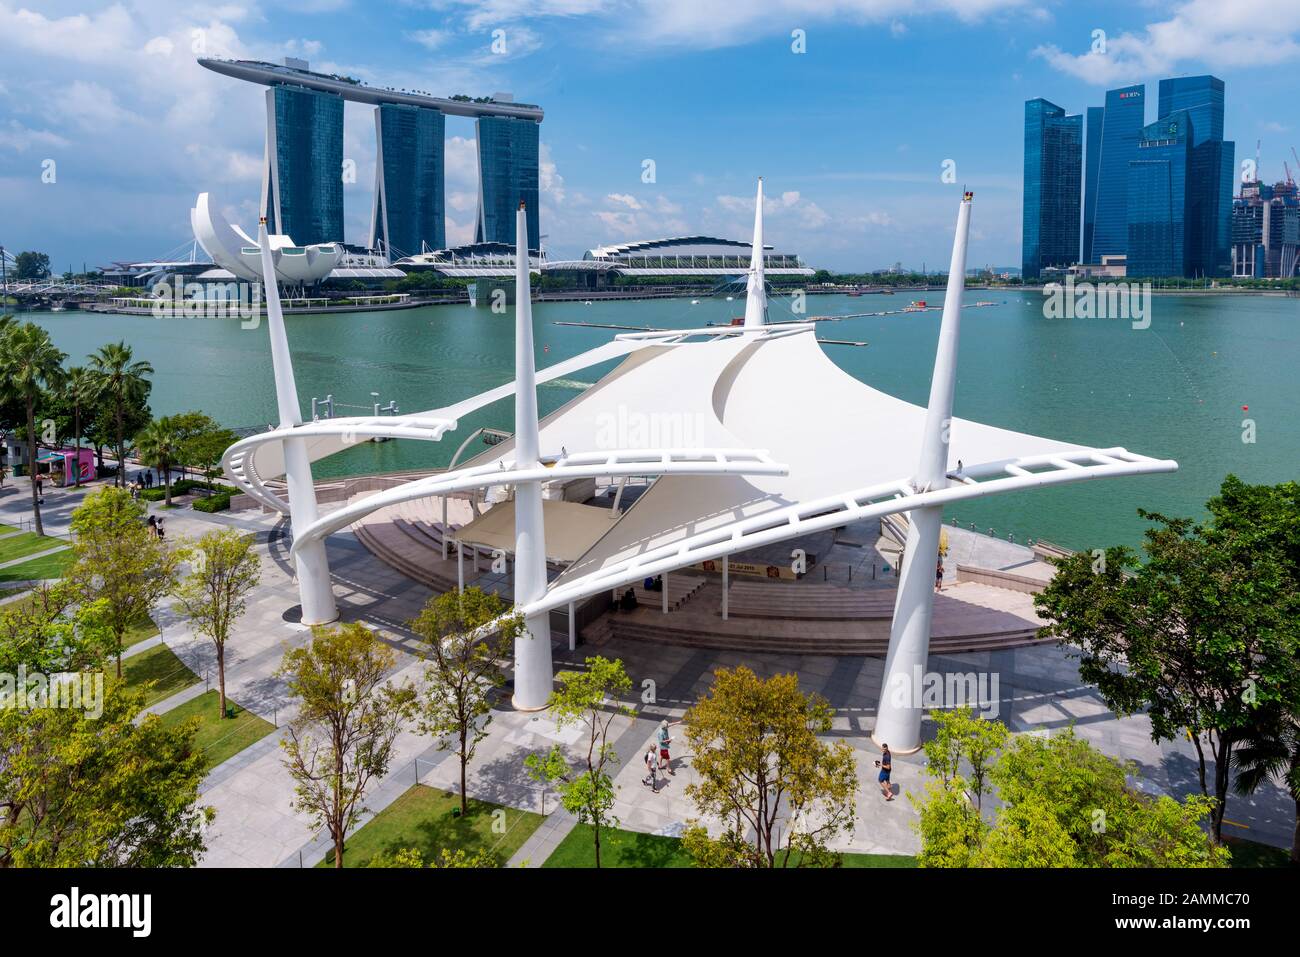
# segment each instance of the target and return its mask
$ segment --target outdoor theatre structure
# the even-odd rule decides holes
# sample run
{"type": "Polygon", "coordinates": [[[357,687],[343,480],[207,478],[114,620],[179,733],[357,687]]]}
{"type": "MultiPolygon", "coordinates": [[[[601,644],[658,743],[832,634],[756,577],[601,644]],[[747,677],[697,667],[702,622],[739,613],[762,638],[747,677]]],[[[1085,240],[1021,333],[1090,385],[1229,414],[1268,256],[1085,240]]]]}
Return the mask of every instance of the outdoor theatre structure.
{"type": "MultiPolygon", "coordinates": [[[[407,415],[303,421],[274,276],[276,254],[262,225],[259,237],[280,426],[229,447],[222,462],[227,475],[257,501],[289,517],[303,623],[324,624],[337,618],[324,540],[386,505],[504,485],[513,495],[493,507],[513,516],[513,603],[527,624],[513,647],[513,705],[522,710],[543,709],[554,686],[549,613],[575,601],[710,559],[727,564],[728,555],[894,512],[910,517],[873,738],[904,754],[920,746],[922,709],[912,695],[912,676],[927,663],[942,512],[948,504],[1000,493],[1102,478],[1174,471],[1178,465],[1116,448],[1092,448],[955,418],[952,414],[972,197],[968,192],[960,204],[927,408],[910,404],[872,388],[845,373],[824,354],[810,321],[768,322],[763,264],[763,185],[759,180],[743,325],[614,334],[611,342],[536,371],[530,296],[522,293],[515,308],[516,379],[450,406],[407,415]],[[349,502],[322,517],[318,512],[310,464],[370,437],[438,442],[469,412],[513,395],[515,434],[460,466],[349,502]],[[542,493],[544,484],[598,476],[618,480],[649,475],[653,482],[626,511],[597,525],[566,567],[548,582],[546,541],[580,534],[542,493]],[[634,448],[601,426],[621,415],[689,419],[698,448],[634,448]],[[537,384],[621,357],[621,363],[586,391],[539,420],[537,384]],[[853,413],[811,417],[794,396],[796,383],[816,383],[819,404],[853,413]],[[265,483],[283,476],[287,501],[265,483]]],[[[526,218],[522,206],[517,214],[518,290],[528,290],[526,218]]]]}

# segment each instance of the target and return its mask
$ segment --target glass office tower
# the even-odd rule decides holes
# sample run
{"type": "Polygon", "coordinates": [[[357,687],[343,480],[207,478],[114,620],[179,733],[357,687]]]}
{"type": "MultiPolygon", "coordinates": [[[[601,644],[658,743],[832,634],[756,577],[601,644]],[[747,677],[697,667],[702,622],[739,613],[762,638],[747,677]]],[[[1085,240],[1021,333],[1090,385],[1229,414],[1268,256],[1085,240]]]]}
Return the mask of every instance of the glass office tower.
{"type": "Polygon", "coordinates": [[[1179,111],[1186,111],[1191,119],[1193,137],[1189,195],[1190,245],[1187,276],[1225,276],[1231,274],[1231,244],[1230,240],[1235,154],[1235,143],[1223,140],[1225,87],[1223,81],[1211,75],[1163,79],[1159,85],[1159,117],[1163,118],[1179,111]]]}
{"type": "Polygon", "coordinates": [[[267,170],[263,187],[263,215],[267,216],[269,232],[289,235],[298,246],[344,241],[342,159],[344,100],[338,95],[290,85],[276,85],[267,89],[267,170]]]}
{"type": "Polygon", "coordinates": [[[372,222],[370,248],[383,248],[391,260],[421,253],[426,246],[434,250],[446,248],[444,215],[445,173],[445,117],[440,110],[401,104],[381,104],[375,110],[377,152],[375,206],[372,222]]]}
{"type": "Polygon", "coordinates": [[[480,183],[479,212],[475,242],[499,242],[513,245],[516,241],[516,211],[522,200],[526,205],[529,249],[539,249],[538,195],[539,191],[539,123],[530,119],[482,115],[476,122],[480,183]]]}
{"type": "Polygon", "coordinates": [[[1123,255],[1127,253],[1128,239],[1128,218],[1127,213],[1129,164],[1137,158],[1138,145],[1144,125],[1144,85],[1137,85],[1107,91],[1102,125],[1090,261],[1097,262],[1105,255],[1123,255]]]}
{"type": "Polygon", "coordinates": [[[1191,237],[1188,199],[1192,161],[1193,122],[1188,112],[1183,109],[1143,128],[1137,150],[1137,158],[1129,163],[1127,209],[1128,230],[1127,253],[1127,276],[1131,278],[1186,276],[1191,237]]]}
{"type": "Polygon", "coordinates": [[[1027,279],[1037,278],[1043,268],[1069,266],[1079,261],[1080,192],[1082,167],[1083,118],[1079,115],[1067,116],[1062,108],[1038,97],[1026,102],[1022,239],[1022,276],[1027,279]]]}
{"type": "Polygon", "coordinates": [[[1093,256],[1093,239],[1102,132],[1105,111],[1103,107],[1088,107],[1086,113],[1086,136],[1085,143],[1082,248],[1082,263],[1094,263],[1100,261],[1093,256]]]}

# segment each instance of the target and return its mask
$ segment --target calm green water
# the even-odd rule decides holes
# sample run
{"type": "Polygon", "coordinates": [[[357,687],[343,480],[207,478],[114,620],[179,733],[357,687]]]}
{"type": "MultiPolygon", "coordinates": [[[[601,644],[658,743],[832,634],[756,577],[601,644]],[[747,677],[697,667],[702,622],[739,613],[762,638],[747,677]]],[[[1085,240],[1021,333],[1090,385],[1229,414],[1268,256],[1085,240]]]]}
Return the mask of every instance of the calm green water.
{"type": "MultiPolygon", "coordinates": [[[[1134,513],[1138,505],[1175,514],[1201,515],[1203,503],[1229,470],[1254,483],[1295,479],[1300,471],[1300,300],[1248,296],[1158,296],[1150,329],[1136,331],[1124,320],[1045,320],[1038,294],[973,291],[966,301],[993,300],[998,305],[964,311],[956,414],[1005,427],[1092,445],[1116,445],[1181,462],[1179,473],[1076,485],[999,497],[956,508],[946,517],[1026,538],[1043,537],[1076,548],[1140,540],[1143,524],[1134,513]],[[1256,421],[1257,442],[1243,444],[1241,422],[1247,414],[1256,421]]],[[[407,412],[441,406],[509,380],[513,375],[513,316],[462,306],[439,306],[393,312],[291,317],[286,321],[305,415],[315,394],[369,409],[372,390],[407,412]]],[[[237,320],[178,319],[75,313],[33,315],[74,363],[105,342],[124,339],[156,368],[151,404],[157,414],[200,408],[233,427],[265,424],[276,417],[266,329],[242,330],[237,320]]],[[[869,348],[827,346],[828,354],[850,374],[911,402],[926,403],[940,313],[931,312],[823,323],[821,337],[869,341],[869,348]]],[[[687,300],[538,304],[533,308],[539,367],[606,342],[612,331],[556,326],[558,319],[676,328],[723,322],[744,311],[741,300],[706,299],[692,307],[687,300]]],[[[468,417],[443,443],[394,442],[362,445],[317,465],[318,476],[445,465],[463,436],[482,424],[511,429],[514,407],[507,399],[468,417]]],[[[901,308],[912,297],[904,292],[893,296],[808,297],[810,314],[833,315],[901,308]]],[[[854,410],[822,406],[815,382],[773,383],[807,406],[807,415],[842,418],[848,439],[854,410]]],[[[541,411],[550,411],[599,378],[613,363],[541,388],[541,411]]],[[[772,319],[789,318],[785,302],[772,302],[772,319]]],[[[938,304],[942,293],[921,294],[938,304]]],[[[340,407],[340,415],[363,410],[340,407]]]]}

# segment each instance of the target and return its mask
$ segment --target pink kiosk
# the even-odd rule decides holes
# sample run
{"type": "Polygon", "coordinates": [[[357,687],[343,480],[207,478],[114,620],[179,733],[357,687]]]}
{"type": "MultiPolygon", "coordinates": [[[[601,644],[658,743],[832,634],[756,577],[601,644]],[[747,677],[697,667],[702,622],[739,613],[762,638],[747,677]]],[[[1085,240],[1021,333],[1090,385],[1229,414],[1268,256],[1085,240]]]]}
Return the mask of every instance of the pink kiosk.
{"type": "Polygon", "coordinates": [[[95,479],[94,452],[92,448],[79,448],[66,448],[55,450],[42,450],[37,457],[37,461],[47,466],[51,479],[56,485],[69,486],[75,483],[79,463],[82,483],[95,479]]]}

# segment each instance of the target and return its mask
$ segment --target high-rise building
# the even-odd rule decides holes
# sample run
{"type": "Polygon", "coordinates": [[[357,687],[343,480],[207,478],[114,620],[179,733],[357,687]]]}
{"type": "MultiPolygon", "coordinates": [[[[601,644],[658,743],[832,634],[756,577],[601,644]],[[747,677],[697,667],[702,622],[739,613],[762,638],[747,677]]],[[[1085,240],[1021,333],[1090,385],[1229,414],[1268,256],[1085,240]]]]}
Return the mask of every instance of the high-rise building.
{"type": "Polygon", "coordinates": [[[266,161],[262,192],[262,215],[267,216],[269,232],[291,236],[294,242],[302,246],[343,241],[343,185],[342,180],[343,100],[339,95],[288,84],[277,84],[266,89],[267,116],[266,161]]]}
{"type": "Polygon", "coordinates": [[[515,211],[521,199],[527,203],[530,239],[538,242],[539,126],[545,115],[539,105],[515,102],[511,95],[437,97],[427,92],[370,86],[350,76],[310,71],[307,61],[287,57],[282,65],[261,61],[200,58],[198,63],[211,71],[267,86],[266,172],[262,191],[262,209],[272,233],[287,234],[300,246],[343,241],[343,114],[345,101],[375,106],[377,172],[368,242],[390,256],[419,254],[425,247],[445,249],[445,116],[466,117],[478,120],[480,188],[476,236],[484,241],[515,242],[515,211]]]}
{"type": "Polygon", "coordinates": [[[1159,118],[1184,109],[1190,116],[1193,134],[1189,194],[1190,246],[1188,260],[1188,276],[1226,276],[1231,272],[1230,232],[1235,155],[1235,143],[1223,140],[1224,120],[1224,82],[1213,75],[1161,79],[1159,86],[1159,118]]]}
{"type": "Polygon", "coordinates": [[[1095,222],[1096,203],[1103,124],[1105,112],[1104,107],[1088,107],[1086,113],[1084,172],[1083,218],[1082,237],[1082,263],[1097,263],[1093,251],[1093,237],[1095,222]]]}
{"type": "Polygon", "coordinates": [[[1026,101],[1022,238],[1022,276],[1036,279],[1043,268],[1067,267],[1079,261],[1080,239],[1079,232],[1082,165],[1083,119],[1081,115],[1066,115],[1062,108],[1041,98],[1026,101]]]}
{"type": "Polygon", "coordinates": [[[1136,157],[1144,124],[1145,87],[1141,84],[1107,91],[1102,124],[1096,193],[1093,215],[1092,242],[1084,241],[1085,246],[1090,246],[1092,261],[1099,261],[1102,255],[1123,255],[1127,253],[1128,233],[1127,201],[1130,194],[1128,182],[1129,165],[1136,157]]]}
{"type": "Polygon", "coordinates": [[[1126,209],[1128,229],[1126,274],[1131,277],[1178,277],[1186,275],[1191,234],[1188,202],[1193,122],[1188,112],[1183,109],[1144,127],[1140,136],[1136,156],[1129,164],[1126,209]]]}
{"type": "Polygon", "coordinates": [[[482,116],[476,122],[480,183],[478,218],[474,241],[514,244],[516,240],[516,212],[521,201],[526,204],[526,216],[530,243],[539,241],[538,225],[539,159],[539,124],[530,119],[496,116],[482,116]]]}
{"type": "Polygon", "coordinates": [[[426,107],[385,103],[375,108],[377,150],[375,199],[369,247],[383,250],[391,260],[446,247],[444,214],[445,170],[445,118],[441,111],[426,107]]]}
{"type": "Polygon", "coordinates": [[[1300,196],[1294,183],[1280,182],[1270,187],[1257,180],[1243,185],[1241,196],[1235,200],[1232,208],[1231,239],[1232,275],[1236,277],[1267,278],[1290,278],[1300,273],[1300,196]]]}

